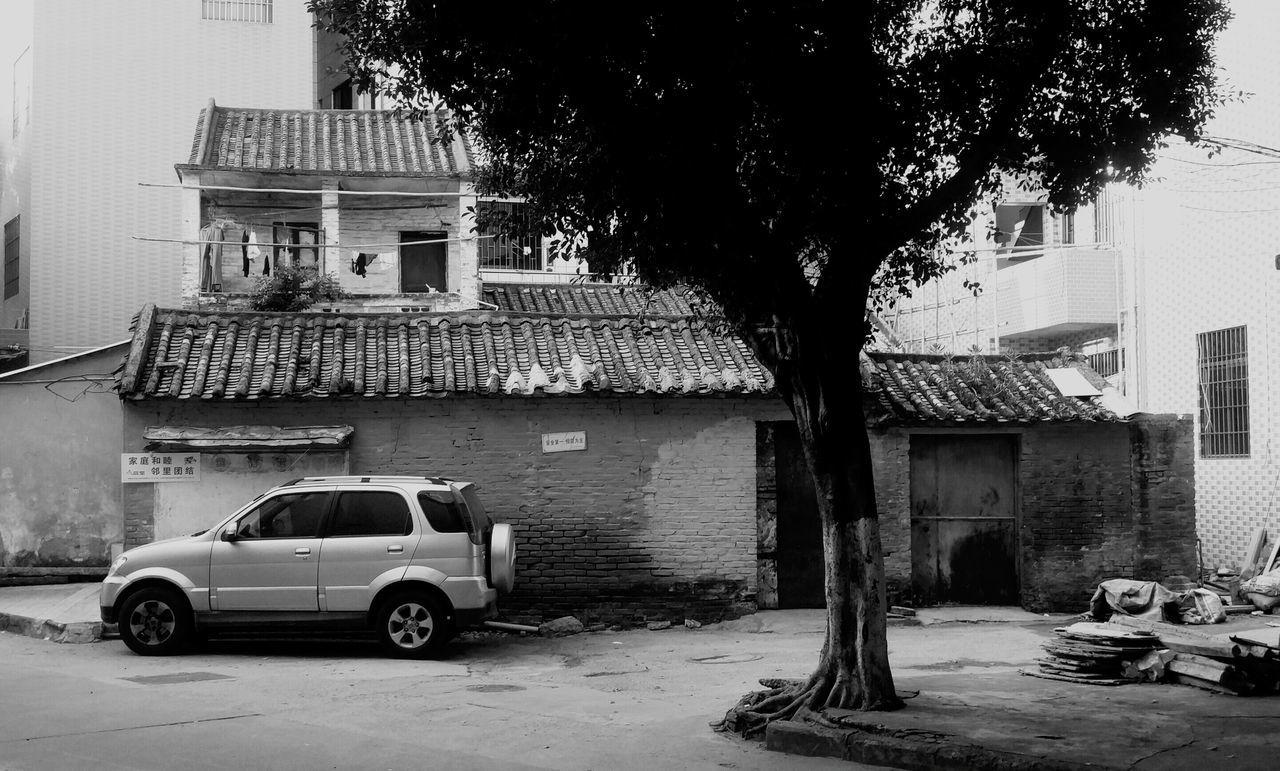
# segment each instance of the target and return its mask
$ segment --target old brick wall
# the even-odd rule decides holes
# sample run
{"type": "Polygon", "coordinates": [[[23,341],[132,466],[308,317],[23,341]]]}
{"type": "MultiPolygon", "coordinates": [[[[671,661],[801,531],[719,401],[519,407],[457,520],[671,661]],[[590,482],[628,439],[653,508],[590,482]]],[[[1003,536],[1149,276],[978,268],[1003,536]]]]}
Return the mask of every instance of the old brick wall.
{"type": "Polygon", "coordinates": [[[888,599],[891,604],[904,602],[911,585],[910,460],[910,443],[908,433],[903,429],[870,430],[871,449],[885,568],[885,576],[888,599]]]}
{"type": "MultiPolygon", "coordinates": [[[[435,474],[477,481],[485,504],[498,519],[514,524],[518,536],[517,588],[502,604],[507,619],[534,621],[573,613],[583,621],[712,620],[754,610],[756,589],[756,420],[785,418],[785,408],[776,401],[752,399],[515,398],[355,401],[326,403],[218,404],[126,404],[125,444],[138,444],[145,425],[354,425],[350,454],[350,473],[435,474]],[[564,431],[586,431],[586,451],[542,453],[541,434],[564,431]]],[[[127,520],[137,529],[147,524],[142,490],[132,490],[127,520]]]]}
{"type": "Polygon", "coordinates": [[[1034,611],[1084,611],[1097,584],[1109,578],[1127,578],[1133,575],[1138,540],[1134,525],[1130,471],[1128,429],[1125,424],[1051,424],[1029,427],[1022,436],[1020,457],[1021,513],[1019,532],[1021,544],[1021,592],[1023,608],[1034,611]]]}
{"type": "Polygon", "coordinates": [[[1128,425],[1132,452],[1131,482],[1138,545],[1133,578],[1139,580],[1161,580],[1173,575],[1183,575],[1195,579],[1199,570],[1197,549],[1194,421],[1190,416],[1144,415],[1136,416],[1128,425]]]}
{"type": "Polygon", "coordinates": [[[1022,595],[1024,608],[1035,611],[1083,611],[1098,583],[1113,578],[1160,581],[1175,575],[1197,577],[1195,513],[1194,453],[1191,418],[1168,415],[1138,415],[1130,423],[1039,427],[1028,430],[1023,439],[1021,483],[1023,487],[1021,533],[1023,549],[1022,595]]]}

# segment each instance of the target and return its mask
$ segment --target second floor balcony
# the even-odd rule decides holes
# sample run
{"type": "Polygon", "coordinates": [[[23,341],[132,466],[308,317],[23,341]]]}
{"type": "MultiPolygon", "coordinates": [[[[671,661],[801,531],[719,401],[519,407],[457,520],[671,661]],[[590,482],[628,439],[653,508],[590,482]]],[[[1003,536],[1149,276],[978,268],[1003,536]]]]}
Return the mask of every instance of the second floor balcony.
{"type": "Polygon", "coordinates": [[[1049,249],[1042,252],[1035,252],[1003,264],[996,274],[996,308],[1000,337],[1033,335],[1054,336],[1117,323],[1119,256],[1115,250],[1076,248],[1049,249]]]}

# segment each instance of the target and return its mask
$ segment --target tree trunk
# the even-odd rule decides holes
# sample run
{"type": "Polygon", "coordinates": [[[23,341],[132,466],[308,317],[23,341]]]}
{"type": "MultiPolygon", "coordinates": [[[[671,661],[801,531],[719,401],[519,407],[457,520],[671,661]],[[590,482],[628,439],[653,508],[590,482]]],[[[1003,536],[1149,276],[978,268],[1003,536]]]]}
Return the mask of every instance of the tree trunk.
{"type": "Polygon", "coordinates": [[[817,713],[826,708],[889,710],[901,708],[888,661],[887,630],[887,598],[869,438],[862,406],[863,388],[858,361],[862,345],[833,346],[824,338],[829,329],[812,324],[812,317],[774,328],[771,341],[763,337],[752,341],[763,358],[771,363],[779,389],[795,417],[810,474],[814,482],[822,528],[825,566],[825,594],[828,617],[826,637],[816,670],[806,681],[779,684],[770,690],[747,695],[716,726],[722,730],[735,730],[749,736],[775,720],[789,718],[804,710],[817,713]],[[806,331],[794,325],[811,323],[806,331]]]}
{"type": "MultiPolygon", "coordinates": [[[[827,634],[817,669],[811,679],[812,688],[807,706],[814,710],[830,707],[871,710],[901,708],[888,662],[887,635],[887,600],[869,440],[862,408],[863,389],[860,377],[842,377],[832,384],[820,366],[817,372],[795,378],[795,385],[806,390],[793,396],[793,408],[814,482],[823,532],[826,602],[828,614],[827,634]]],[[[797,369],[807,369],[802,361],[793,361],[797,369]]]]}

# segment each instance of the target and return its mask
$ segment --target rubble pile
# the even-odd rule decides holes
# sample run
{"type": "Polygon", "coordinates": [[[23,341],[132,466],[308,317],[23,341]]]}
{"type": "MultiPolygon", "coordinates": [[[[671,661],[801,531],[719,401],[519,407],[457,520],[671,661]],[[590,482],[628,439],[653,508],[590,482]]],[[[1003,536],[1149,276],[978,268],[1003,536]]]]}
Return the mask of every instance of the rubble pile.
{"type": "Polygon", "coordinates": [[[1038,670],[1024,670],[1024,674],[1050,679],[1099,685],[1116,685],[1157,679],[1172,654],[1161,650],[1159,638],[1148,632],[1123,629],[1105,623],[1093,622],[1080,622],[1055,629],[1056,637],[1043,645],[1047,655],[1038,660],[1038,670]]]}

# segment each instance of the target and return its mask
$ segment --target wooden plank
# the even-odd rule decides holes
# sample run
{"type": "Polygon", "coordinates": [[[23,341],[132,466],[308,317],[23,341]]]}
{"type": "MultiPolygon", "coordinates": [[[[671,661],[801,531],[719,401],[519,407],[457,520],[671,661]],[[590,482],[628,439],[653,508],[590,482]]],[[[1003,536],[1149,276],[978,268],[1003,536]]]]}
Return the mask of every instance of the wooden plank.
{"type": "Polygon", "coordinates": [[[1270,554],[1265,563],[1259,573],[1267,573],[1277,567],[1277,556],[1280,555],[1280,539],[1277,539],[1276,543],[1271,550],[1270,554]]]}
{"type": "Polygon", "coordinates": [[[1242,694],[1218,683],[1179,673],[1173,672],[1166,673],[1166,679],[1170,682],[1197,687],[1202,689],[1225,694],[1238,696],[1242,694]]]}
{"type": "Polygon", "coordinates": [[[1170,671],[1197,677],[1219,683],[1230,678],[1234,671],[1229,666],[1213,660],[1189,654],[1176,654],[1175,658],[1166,664],[1166,668],[1170,671]]]}
{"type": "Polygon", "coordinates": [[[1243,630],[1229,636],[1232,641],[1255,646],[1261,646],[1272,649],[1280,649],[1280,628],[1269,627],[1264,629],[1243,630]]]}
{"type": "Polygon", "coordinates": [[[1257,565],[1262,556],[1263,551],[1266,544],[1267,534],[1265,528],[1258,528],[1254,532],[1246,549],[1242,564],[1242,571],[1249,571],[1250,577],[1255,573],[1257,565]]]}

